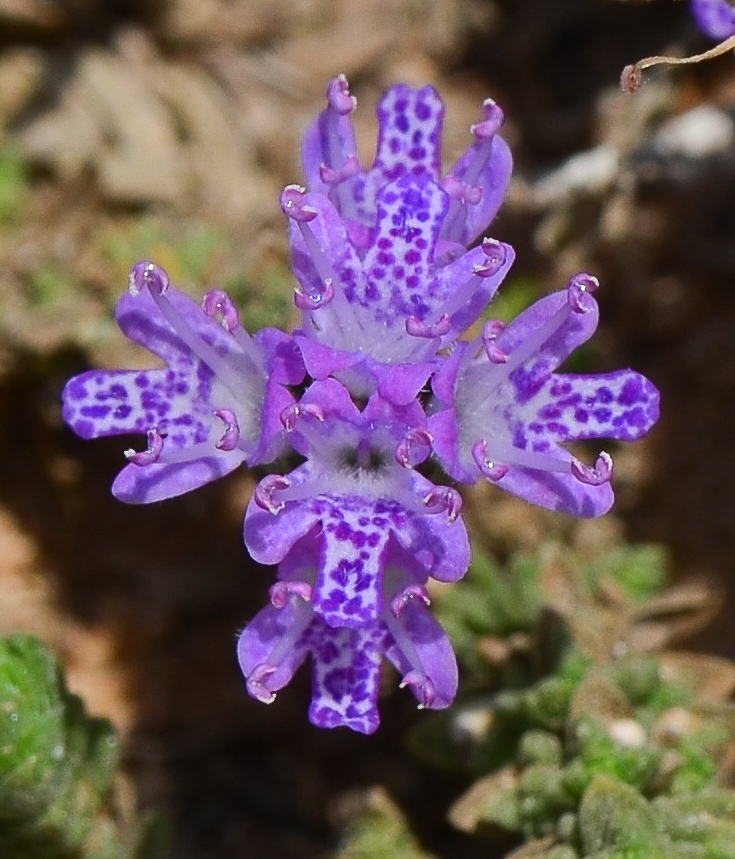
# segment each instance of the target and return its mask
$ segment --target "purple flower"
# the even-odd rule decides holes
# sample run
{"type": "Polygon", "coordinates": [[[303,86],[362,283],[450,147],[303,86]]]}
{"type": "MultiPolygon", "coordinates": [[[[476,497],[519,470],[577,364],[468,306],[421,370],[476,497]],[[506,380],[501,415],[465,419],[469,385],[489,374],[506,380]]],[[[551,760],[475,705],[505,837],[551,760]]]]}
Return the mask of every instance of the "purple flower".
{"type": "Polygon", "coordinates": [[[386,599],[378,617],[369,625],[358,627],[332,627],[318,614],[312,601],[314,585],[320,574],[321,562],[319,540],[310,535],[298,542],[279,567],[279,580],[271,589],[271,605],[261,611],[242,632],[238,645],[238,657],[250,695],[266,703],[272,703],[277,691],[285,686],[308,654],[312,656],[312,701],[309,712],[310,721],[319,727],[345,726],[368,735],[377,729],[379,722],[377,704],[380,664],[384,654],[402,675],[401,685],[410,687],[422,707],[440,709],[448,706],[454,698],[457,686],[457,665],[451,645],[446,635],[427,609],[428,598],[422,584],[426,575],[409,554],[394,550],[387,561],[385,580],[386,599]]]}
{"type": "Polygon", "coordinates": [[[315,380],[337,375],[355,395],[366,397],[375,391],[400,406],[412,401],[435,367],[437,351],[450,343],[480,315],[512,264],[512,248],[490,238],[471,251],[465,250],[494,216],[506,190],[512,162],[506,144],[496,133],[502,122],[502,111],[490,101],[484,105],[484,119],[472,128],[477,139],[443,180],[440,176],[440,144],[443,104],[431,86],[416,92],[403,84],[390,89],[379,104],[379,148],[372,168],[365,172],[359,167],[349,115],[354,105],[343,76],[330,82],[328,106],[307,131],[303,150],[309,193],[295,185],[285,188],[281,207],[291,219],[291,241],[294,271],[301,285],[295,299],[303,314],[303,329],[295,334],[309,373],[315,380]]]}
{"type": "Polygon", "coordinates": [[[554,372],[573,350],[592,336],[598,321],[597,305],[591,293],[598,284],[592,276],[581,274],[572,279],[567,289],[542,298],[506,327],[500,322],[486,322],[480,342],[458,344],[449,359],[434,377],[435,411],[428,423],[437,455],[452,478],[473,483],[482,476],[535,504],[584,517],[599,516],[610,508],[614,497],[610,483],[612,459],[602,452],[594,468],[583,464],[561,445],[567,442],[603,437],[629,441],[642,437],[658,418],[658,391],[646,378],[630,370],[588,375],[561,374],[554,372]]]}
{"type": "Polygon", "coordinates": [[[282,562],[298,542],[308,538],[318,546],[319,564],[313,592],[313,610],[329,627],[368,628],[376,623],[385,608],[384,573],[388,559],[398,552],[408,555],[426,577],[453,582],[465,573],[471,557],[465,526],[458,517],[462,502],[456,490],[435,486],[410,467],[427,456],[431,448],[422,408],[416,403],[400,409],[374,395],[361,413],[344,387],[333,379],[314,383],[297,406],[286,410],[283,423],[292,428],[292,444],[307,460],[286,477],[271,475],[260,483],[247,510],[244,531],[245,544],[254,559],[268,565],[282,562]]]}
{"type": "Polygon", "coordinates": [[[205,296],[202,308],[170,286],[164,270],[146,262],[137,264],[131,273],[130,290],[118,303],[116,316],[123,333],[164,360],[167,368],[143,371],[121,370],[93,370],[75,377],[65,386],[63,418],[83,438],[120,434],[147,433],[148,449],[142,452],[126,451],[129,463],[114,480],[113,493],[121,500],[132,503],[145,503],[176,496],[227,474],[243,462],[253,464],[270,461],[284,448],[284,434],[278,415],[295,401],[285,385],[299,383],[304,376],[303,363],[290,337],[276,329],[265,329],[252,337],[240,326],[237,312],[225,292],[216,289],[205,296]]]}
{"type": "Polygon", "coordinates": [[[735,34],[735,8],[725,0],[692,0],[691,9],[700,30],[708,36],[719,41],[727,39],[735,34]]]}
{"type": "Polygon", "coordinates": [[[308,128],[303,141],[302,154],[308,189],[329,198],[337,211],[347,222],[356,247],[364,248],[377,219],[379,191],[393,181],[405,175],[426,177],[441,185],[449,197],[449,210],[442,220],[439,239],[466,247],[484,231],[495,215],[505,196],[512,169],[512,157],[506,143],[497,133],[504,120],[503,111],[490,99],[484,102],[482,119],[470,128],[476,140],[441,179],[441,137],[445,104],[431,85],[417,91],[402,83],[385,92],[378,105],[378,143],[374,164],[367,172],[361,167],[350,117],[356,106],[344,74],[331,80],[327,90],[327,107],[308,128]]]}

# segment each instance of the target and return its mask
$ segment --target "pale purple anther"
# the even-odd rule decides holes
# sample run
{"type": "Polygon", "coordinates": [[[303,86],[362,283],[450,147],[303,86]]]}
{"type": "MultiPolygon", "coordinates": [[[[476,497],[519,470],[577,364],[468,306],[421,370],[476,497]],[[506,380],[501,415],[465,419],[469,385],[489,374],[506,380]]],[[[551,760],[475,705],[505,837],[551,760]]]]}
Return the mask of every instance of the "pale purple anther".
{"type": "Polygon", "coordinates": [[[212,318],[219,319],[222,325],[227,331],[232,332],[239,328],[240,324],[239,312],[232,301],[229,295],[222,289],[215,289],[206,293],[202,301],[202,307],[205,313],[212,318]]]}
{"type": "Polygon", "coordinates": [[[237,312],[226,294],[219,289],[205,296],[203,309],[170,285],[166,271],[150,262],[140,262],[131,271],[128,293],[121,298],[115,314],[123,333],[164,360],[166,368],[145,371],[93,370],[71,379],[64,391],[64,420],[83,438],[120,434],[148,434],[148,450],[141,453],[126,452],[129,462],[113,483],[113,494],[129,503],[146,503],[178,495],[226,474],[242,463],[254,464],[271,461],[285,446],[285,434],[277,416],[294,400],[287,386],[300,383],[304,374],[303,361],[290,336],[275,329],[264,329],[252,337],[240,326],[237,312]]]}
{"type": "Polygon", "coordinates": [[[590,337],[598,324],[598,309],[592,293],[598,284],[595,278],[583,273],[572,278],[567,288],[535,303],[506,327],[490,322],[475,343],[459,343],[431,382],[437,399],[427,426],[434,437],[434,450],[452,478],[472,483],[482,476],[531,502],[580,516],[597,516],[607,511],[614,500],[611,485],[612,461],[608,453],[601,453],[594,468],[581,463],[563,444],[585,439],[610,438],[627,441],[637,439],[647,432],[658,417],[658,391],[646,378],[628,369],[605,374],[569,375],[554,372],[570,353],[590,337]]]}
{"type": "Polygon", "coordinates": [[[402,467],[413,468],[426,460],[432,451],[433,439],[431,435],[426,429],[420,427],[416,428],[409,428],[397,447],[395,453],[396,460],[402,467]]]}

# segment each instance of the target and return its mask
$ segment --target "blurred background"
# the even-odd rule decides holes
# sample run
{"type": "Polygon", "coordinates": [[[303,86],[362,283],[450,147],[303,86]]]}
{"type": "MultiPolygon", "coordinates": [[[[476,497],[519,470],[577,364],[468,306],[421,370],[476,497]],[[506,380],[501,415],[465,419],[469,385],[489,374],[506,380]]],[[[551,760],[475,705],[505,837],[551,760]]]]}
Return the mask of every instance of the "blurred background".
{"type": "MultiPolygon", "coordinates": [[[[603,326],[581,361],[598,372],[629,365],[649,376],[662,390],[662,422],[645,442],[615,451],[617,506],[603,527],[630,541],[657,541],[669,549],[674,580],[693,583],[732,604],[735,523],[735,66],[731,55],[697,66],[653,71],[636,95],[622,95],[617,86],[622,67],[650,54],[691,54],[709,48],[681,0],[41,0],[0,0],[0,634],[23,630],[43,637],[63,659],[71,688],[120,729],[132,794],[143,808],[163,809],[172,821],[176,859],[298,859],[331,855],[343,822],[366,788],[380,784],[403,811],[422,843],[439,858],[497,855],[444,821],[447,808],[470,782],[422,763],[406,748],[404,737],[422,718],[412,697],[387,674],[379,732],[372,737],[313,729],[306,720],[310,681],[304,670],[269,708],[248,698],[234,658],[235,635],[265,601],[271,575],[248,560],[241,543],[241,518],[254,483],[248,474],[235,475],[188,496],[145,508],[125,507],[108,492],[132,439],[81,442],[61,423],[59,394],[68,377],[92,366],[147,367],[151,358],[118,333],[112,312],[134,261],[150,257],[165,267],[177,285],[195,297],[218,285],[232,292],[250,329],[295,322],[280,188],[302,180],[298,142],[309,121],[322,108],[327,79],[343,71],[359,103],[354,117],[363,159],[369,164],[375,147],[374,103],[395,82],[436,86],[447,104],[443,151],[448,164],[464,149],[485,97],[502,105],[516,166],[511,192],[489,232],[516,247],[517,261],[501,292],[499,312],[511,314],[583,269],[599,277],[603,326]]],[[[594,541],[594,533],[486,487],[467,491],[468,520],[476,541],[499,558],[538,546],[550,535],[594,541]]],[[[727,609],[695,643],[713,652],[735,657],[735,638],[727,609]]]]}

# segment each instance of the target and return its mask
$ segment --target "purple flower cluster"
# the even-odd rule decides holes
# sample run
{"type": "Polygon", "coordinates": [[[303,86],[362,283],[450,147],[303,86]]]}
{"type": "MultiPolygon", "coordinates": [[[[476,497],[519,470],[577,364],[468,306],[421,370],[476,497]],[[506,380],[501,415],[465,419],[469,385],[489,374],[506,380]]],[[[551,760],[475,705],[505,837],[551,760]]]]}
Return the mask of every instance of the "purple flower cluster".
{"type": "Polygon", "coordinates": [[[207,293],[200,307],[170,286],[166,272],[150,262],[137,263],[116,313],[122,332],[163,359],[165,368],[147,371],[89,371],[69,381],[64,393],[64,419],[82,437],[135,433],[148,434],[145,451],[126,450],[127,463],[114,482],[113,493],[124,502],[145,503],[178,495],[245,465],[267,465],[290,447],[302,460],[289,474],[272,473],[261,480],[244,516],[244,543],[254,560],[278,567],[269,603],[241,633],[237,653],[250,695],[269,703],[309,654],[314,677],[310,721],[321,727],[346,726],[366,734],[376,730],[380,664],[385,655],[424,708],[446,708],[457,693],[457,668],[451,644],[429,610],[428,579],[452,583],[462,577],[470,564],[470,548],[455,484],[487,480],[538,505],[580,516],[599,516],[612,506],[611,457],[603,451],[593,466],[578,460],[565,443],[591,438],[638,439],[658,417],[658,392],[648,380],[629,369],[595,376],[556,373],[567,356],[593,334],[598,322],[594,277],[580,273],[562,290],[544,297],[507,325],[483,316],[514,258],[512,247],[482,234],[504,199],[511,171],[511,154],[500,135],[503,111],[487,100],[468,149],[446,173],[442,172],[440,143],[444,106],[435,89],[394,86],[380,100],[377,156],[369,170],[359,160],[350,116],[356,105],[343,75],[329,84],[327,106],[306,131],[303,150],[307,187],[287,186],[280,201],[288,219],[301,327],[290,335],[272,328],[248,335],[231,300],[221,289],[207,293]],[[431,482],[418,467],[432,456],[448,477],[444,483],[431,482]]]}

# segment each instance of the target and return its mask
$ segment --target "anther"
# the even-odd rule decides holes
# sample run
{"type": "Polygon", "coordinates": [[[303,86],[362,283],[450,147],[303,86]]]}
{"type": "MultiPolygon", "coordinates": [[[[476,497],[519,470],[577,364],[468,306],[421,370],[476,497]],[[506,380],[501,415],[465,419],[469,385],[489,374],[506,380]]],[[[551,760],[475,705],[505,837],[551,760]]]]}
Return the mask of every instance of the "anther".
{"type": "Polygon", "coordinates": [[[236,448],[238,442],[240,433],[237,418],[234,412],[228,409],[216,409],[213,414],[225,424],[225,429],[223,434],[219,441],[215,445],[217,449],[225,451],[230,451],[236,448]]]}
{"type": "Polygon", "coordinates": [[[424,323],[415,316],[411,316],[406,319],[405,328],[408,334],[412,336],[428,339],[432,339],[443,336],[449,332],[451,328],[451,319],[448,314],[443,314],[437,321],[431,324],[424,323]]]}
{"type": "Polygon", "coordinates": [[[253,494],[253,500],[260,508],[276,515],[285,507],[285,502],[276,502],[274,497],[277,492],[284,490],[291,486],[291,481],[284,476],[275,474],[266,476],[257,485],[253,494]]]}
{"type": "Polygon", "coordinates": [[[585,296],[594,292],[599,286],[599,282],[595,276],[582,272],[574,276],[568,283],[567,292],[568,302],[570,306],[575,313],[588,313],[593,307],[585,300],[585,296]]]}
{"type": "Polygon", "coordinates": [[[482,196],[482,188],[479,186],[472,186],[462,182],[450,174],[443,178],[440,183],[442,188],[446,191],[450,198],[462,203],[477,204],[480,200],[482,196]]]}
{"type": "Polygon", "coordinates": [[[313,589],[311,585],[304,581],[297,580],[295,581],[277,581],[269,590],[269,595],[271,603],[275,608],[280,609],[284,608],[287,604],[292,596],[298,597],[305,602],[311,602],[313,589]]]}
{"type": "Polygon", "coordinates": [[[320,422],[324,422],[325,416],[321,407],[316,404],[300,404],[294,403],[284,408],[279,415],[280,420],[284,428],[288,433],[294,430],[299,419],[305,417],[310,417],[320,422]]]}
{"type": "Polygon", "coordinates": [[[247,690],[250,695],[263,703],[269,704],[273,702],[276,697],[275,693],[268,689],[263,681],[277,670],[275,666],[264,663],[257,665],[246,679],[246,686],[247,690]]]}
{"type": "Polygon", "coordinates": [[[317,217],[317,210],[305,203],[304,198],[307,190],[301,186],[292,184],[285,187],[281,194],[280,201],[281,208],[284,214],[289,218],[297,222],[306,223],[317,217]]]}
{"type": "Polygon", "coordinates": [[[146,451],[137,452],[131,448],[124,451],[125,457],[133,464],[139,466],[145,466],[150,465],[158,461],[163,450],[164,436],[155,428],[147,431],[147,437],[148,447],[146,451]]]}
{"type": "Polygon", "coordinates": [[[129,292],[133,295],[138,295],[144,288],[148,288],[151,292],[161,295],[165,293],[169,286],[169,279],[165,270],[151,261],[140,261],[134,265],[129,276],[128,286],[129,292]]]}
{"type": "Polygon", "coordinates": [[[404,688],[408,686],[412,691],[418,700],[418,709],[430,708],[436,699],[436,689],[434,684],[428,676],[422,672],[414,670],[404,676],[400,684],[400,688],[404,688]]]}
{"type": "Polygon", "coordinates": [[[494,238],[484,237],[481,246],[486,258],[484,262],[485,266],[493,269],[493,273],[497,272],[505,264],[507,257],[507,250],[505,245],[494,238]]]}
{"type": "Polygon", "coordinates": [[[483,103],[483,118],[480,122],[470,126],[471,133],[482,140],[490,138],[494,136],[503,124],[504,118],[504,114],[501,108],[491,99],[486,99],[483,103]]]}
{"type": "Polygon", "coordinates": [[[334,298],[335,293],[332,279],[331,278],[324,281],[324,292],[311,295],[306,294],[300,288],[295,288],[294,293],[294,302],[297,307],[302,310],[315,310],[323,307],[330,303],[334,298]]]}
{"type": "Polygon", "coordinates": [[[448,521],[453,522],[457,519],[461,512],[463,504],[461,496],[457,490],[449,487],[433,487],[431,491],[423,498],[423,502],[429,514],[436,513],[446,512],[448,521]]]}
{"type": "Polygon", "coordinates": [[[506,327],[505,323],[500,320],[488,320],[483,324],[482,337],[483,345],[487,356],[491,363],[498,364],[504,364],[508,362],[510,355],[500,348],[495,341],[500,334],[504,331],[506,327]]]}
{"type": "Polygon", "coordinates": [[[327,98],[330,107],[341,115],[347,115],[355,110],[357,103],[356,97],[350,95],[348,80],[344,74],[339,74],[329,82],[327,90],[327,98]]]}
{"type": "Polygon", "coordinates": [[[409,468],[414,467],[424,461],[430,455],[434,440],[432,434],[427,430],[420,428],[412,428],[408,430],[396,449],[395,454],[396,461],[403,467],[409,468]]]}
{"type": "Polygon", "coordinates": [[[230,332],[238,328],[240,323],[238,311],[227,292],[221,289],[215,289],[206,293],[202,301],[202,306],[206,315],[212,318],[218,318],[225,329],[230,332]]]}
{"type": "Polygon", "coordinates": [[[420,600],[426,607],[430,606],[431,602],[428,592],[423,585],[413,584],[406,587],[393,597],[391,601],[391,610],[394,617],[400,618],[409,602],[416,599],[420,600]]]}
{"type": "Polygon", "coordinates": [[[603,451],[598,457],[594,467],[589,466],[576,459],[572,460],[570,466],[572,474],[581,482],[593,486],[598,486],[610,481],[612,476],[613,464],[612,458],[608,453],[603,451]]]}
{"type": "Polygon", "coordinates": [[[320,164],[319,171],[320,178],[325,184],[332,185],[336,184],[352,177],[358,173],[360,169],[360,163],[356,156],[349,155],[339,169],[335,169],[324,163],[320,164]]]}
{"type": "Polygon", "coordinates": [[[484,439],[476,442],[472,448],[472,455],[475,462],[482,475],[488,479],[493,481],[497,481],[503,478],[509,472],[509,467],[503,464],[497,463],[489,459],[487,451],[487,443],[484,439]]]}

